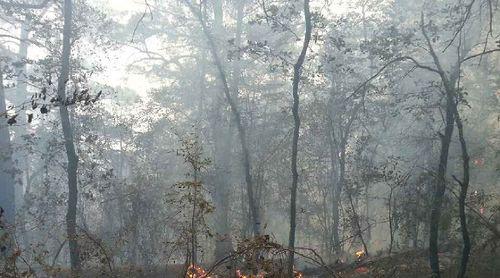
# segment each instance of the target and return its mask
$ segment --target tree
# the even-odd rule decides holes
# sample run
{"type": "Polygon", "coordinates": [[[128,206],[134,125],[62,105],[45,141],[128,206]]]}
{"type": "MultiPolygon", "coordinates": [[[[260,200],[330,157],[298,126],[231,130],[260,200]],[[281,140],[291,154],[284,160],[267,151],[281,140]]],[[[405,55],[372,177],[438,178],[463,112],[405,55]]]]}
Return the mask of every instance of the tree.
{"type": "Polygon", "coordinates": [[[251,171],[251,166],[250,157],[246,135],[247,137],[246,130],[242,121],[240,110],[235,99],[238,95],[237,93],[232,96],[227,77],[220,57],[218,53],[216,44],[212,34],[203,17],[201,6],[197,8],[187,0],[187,4],[195,17],[198,19],[209,45],[210,50],[222,83],[224,95],[225,98],[230,107],[234,122],[235,122],[242,152],[242,162],[243,166],[249,207],[252,220],[252,227],[254,236],[259,236],[261,232],[261,223],[258,209],[254,193],[254,184],[251,171]]]}
{"type": "MultiPolygon", "coordinates": [[[[8,239],[2,239],[0,244],[3,250],[2,253],[6,254],[9,258],[12,254],[13,249],[12,240],[12,236],[15,231],[15,213],[16,209],[15,204],[15,193],[14,166],[12,158],[12,152],[9,129],[7,122],[4,118],[0,123],[0,195],[0,209],[2,212],[2,229],[5,234],[2,233],[2,237],[8,236],[8,239]]],[[[0,114],[7,118],[7,110],[5,98],[5,94],[3,76],[3,62],[0,60],[0,114]]],[[[7,273],[12,269],[12,265],[8,263],[5,265],[7,273]]]]}
{"type": "Polygon", "coordinates": [[[290,203],[290,216],[289,247],[291,251],[289,255],[288,264],[288,274],[293,277],[294,265],[294,254],[296,231],[296,217],[297,213],[296,210],[298,182],[299,174],[298,175],[297,165],[298,145],[300,130],[300,122],[299,107],[300,103],[299,94],[299,85],[302,69],[304,63],[311,38],[312,29],[311,16],[309,8],[309,0],[304,0],[304,4],[305,34],[302,49],[298,58],[294,66],[294,73],[292,85],[293,103],[292,110],[294,121],[294,129],[293,133],[291,165],[292,179],[290,203]]]}
{"type": "Polygon", "coordinates": [[[59,109],[62,128],[64,136],[64,143],[66,151],[67,161],[68,197],[68,204],[66,216],[66,226],[71,260],[71,267],[73,275],[77,276],[81,268],[80,253],[78,243],[77,226],[76,221],[78,197],[78,179],[77,175],[78,165],[78,157],[75,148],[73,134],[73,130],[69,115],[68,107],[66,101],[66,86],[69,81],[71,46],[72,20],[72,11],[73,7],[72,0],[64,0],[64,17],[63,40],[63,47],[61,61],[61,69],[57,86],[57,94],[61,104],[59,109]]]}

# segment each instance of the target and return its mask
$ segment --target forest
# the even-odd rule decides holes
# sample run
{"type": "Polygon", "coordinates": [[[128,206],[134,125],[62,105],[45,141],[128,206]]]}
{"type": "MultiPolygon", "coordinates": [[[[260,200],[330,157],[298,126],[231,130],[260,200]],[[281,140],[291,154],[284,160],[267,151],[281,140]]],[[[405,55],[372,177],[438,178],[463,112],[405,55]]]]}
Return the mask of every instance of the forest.
{"type": "Polygon", "coordinates": [[[130,277],[181,278],[459,277],[500,278],[500,0],[0,0],[0,278],[130,277]]]}

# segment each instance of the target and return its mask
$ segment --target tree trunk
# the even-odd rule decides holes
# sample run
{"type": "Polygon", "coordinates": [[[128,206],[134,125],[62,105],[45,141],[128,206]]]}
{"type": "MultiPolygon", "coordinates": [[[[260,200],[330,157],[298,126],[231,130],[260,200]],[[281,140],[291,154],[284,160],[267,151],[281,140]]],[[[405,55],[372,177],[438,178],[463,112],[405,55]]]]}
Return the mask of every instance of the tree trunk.
{"type": "Polygon", "coordinates": [[[4,208],[3,220],[9,225],[15,225],[15,186],[12,156],[12,150],[10,138],[9,128],[7,124],[7,112],[5,94],[5,90],[3,84],[3,72],[0,71],[0,145],[0,207],[4,208]]]}
{"type": "Polygon", "coordinates": [[[393,253],[392,252],[394,241],[394,233],[395,233],[394,229],[393,212],[393,208],[392,204],[393,194],[394,189],[391,185],[388,201],[388,217],[389,225],[390,239],[388,252],[389,256],[393,253]]]}
{"type": "MultiPolygon", "coordinates": [[[[12,150],[11,146],[9,128],[7,124],[6,110],[5,92],[3,84],[3,73],[1,69],[2,66],[0,62],[0,141],[0,206],[3,210],[3,214],[0,220],[0,222],[7,233],[8,237],[5,247],[5,254],[9,257],[11,256],[13,245],[11,240],[15,232],[15,212],[16,208],[15,201],[15,184],[13,163],[12,156],[12,150]]],[[[7,273],[14,270],[15,261],[8,261],[5,265],[7,273]]]]}
{"type": "Polygon", "coordinates": [[[237,128],[242,154],[242,160],[244,171],[247,194],[250,212],[253,221],[252,226],[253,232],[255,236],[259,236],[261,233],[261,224],[260,217],[254,196],[254,186],[251,171],[250,155],[249,153],[246,135],[246,130],[244,126],[239,108],[236,102],[231,95],[231,90],[229,87],[228,80],[218,53],[214,38],[204,20],[201,11],[197,10],[189,1],[187,3],[192,12],[198,19],[205,35],[220,78],[222,82],[223,88],[224,96],[230,107],[233,118],[237,128]]]}
{"type": "Polygon", "coordinates": [[[363,249],[366,256],[368,256],[369,255],[367,245],[363,236],[363,232],[361,226],[359,216],[356,210],[350,190],[348,190],[348,198],[353,215],[354,219],[354,223],[356,226],[356,236],[358,236],[363,246],[363,249]]]}
{"type": "MultiPolygon", "coordinates": [[[[229,213],[231,205],[230,198],[230,188],[232,173],[231,163],[233,140],[232,136],[234,129],[232,122],[228,121],[225,109],[220,109],[224,106],[216,99],[217,106],[214,112],[215,116],[213,122],[215,153],[216,189],[215,188],[216,213],[217,223],[216,228],[215,259],[217,261],[225,257],[233,251],[232,241],[230,229],[230,220],[229,213]]],[[[223,9],[221,0],[214,1],[214,27],[217,33],[221,36],[224,29],[223,22],[223,9]]],[[[241,29],[243,17],[243,1],[237,1],[237,26],[235,44],[238,48],[241,40],[241,29]]],[[[239,85],[239,59],[235,59],[232,66],[233,72],[231,86],[236,93],[239,85]]],[[[238,96],[232,96],[236,101],[238,96]]],[[[203,57],[203,63],[206,62],[203,57]]]]}
{"type": "Polygon", "coordinates": [[[430,39],[426,32],[424,22],[424,14],[422,11],[421,16],[421,30],[427,44],[429,53],[432,58],[437,69],[435,72],[439,74],[443,86],[445,91],[446,104],[445,109],[445,131],[444,135],[440,134],[441,140],[441,147],[439,164],[435,182],[436,182],[431,206],[431,210],[429,238],[429,261],[433,277],[440,278],[438,250],[439,248],[438,238],[442,204],[446,188],[446,176],[449,151],[451,141],[454,128],[454,117],[456,88],[455,86],[456,80],[459,76],[459,64],[456,69],[450,79],[444,70],[438,57],[434,49],[430,39]]]}
{"type": "Polygon", "coordinates": [[[81,267],[78,242],[77,243],[76,221],[78,194],[77,176],[78,158],[75,148],[73,137],[73,129],[70,121],[68,109],[65,102],[66,98],[65,88],[69,77],[71,46],[72,18],[72,0],[64,0],[64,16],[63,39],[63,46],[61,62],[61,70],[58,82],[58,97],[61,102],[60,109],[59,108],[62,128],[64,137],[64,141],[68,163],[67,164],[68,192],[68,206],[66,216],[67,233],[69,245],[72,275],[77,276],[81,267]]]}
{"type": "Polygon", "coordinates": [[[338,209],[340,200],[336,198],[337,194],[338,179],[337,161],[337,150],[336,145],[334,141],[334,134],[333,127],[331,124],[331,136],[328,136],[329,140],[330,150],[330,160],[331,168],[330,183],[332,198],[332,219],[331,238],[330,240],[332,243],[329,249],[329,252],[333,252],[339,255],[340,251],[339,225],[338,223],[339,217],[338,209]]]}
{"type": "Polygon", "coordinates": [[[294,126],[292,144],[291,170],[292,174],[292,180],[290,204],[290,221],[289,242],[288,246],[290,250],[288,261],[288,271],[289,277],[293,277],[294,257],[294,252],[296,236],[296,210],[298,179],[297,161],[298,149],[298,144],[300,128],[300,122],[299,107],[300,103],[299,94],[299,86],[302,68],[303,64],[305,60],[311,37],[312,26],[311,21],[311,17],[309,9],[309,0],[304,0],[304,8],[305,30],[304,40],[301,52],[295,65],[294,66],[294,74],[292,86],[293,102],[292,110],[294,122],[294,126]]]}
{"type": "MultiPolygon", "coordinates": [[[[451,140],[454,127],[454,115],[453,110],[454,102],[452,93],[447,88],[446,106],[445,127],[445,131],[444,135],[441,135],[441,146],[440,157],[435,188],[433,195],[430,224],[430,232],[429,245],[430,257],[429,255],[430,264],[434,277],[440,277],[438,250],[439,246],[438,239],[439,225],[443,200],[446,186],[446,173],[448,161],[448,157],[451,140]]],[[[445,85],[449,87],[449,84],[445,85]]]]}
{"type": "Polygon", "coordinates": [[[335,246],[334,247],[334,251],[339,255],[341,251],[340,238],[339,229],[340,231],[340,214],[339,214],[341,202],[341,196],[344,184],[345,169],[346,147],[346,142],[341,142],[340,146],[339,169],[339,178],[335,187],[333,196],[332,205],[333,205],[332,210],[333,216],[332,214],[333,222],[333,237],[335,246]]]}
{"type": "MultiPolygon", "coordinates": [[[[26,62],[28,51],[28,42],[29,34],[28,27],[31,21],[31,17],[27,14],[21,26],[18,56],[17,59],[20,64],[16,69],[16,95],[15,99],[16,103],[22,103],[28,99],[27,84],[27,69],[26,62]]],[[[26,211],[30,208],[26,205],[26,201],[30,192],[31,183],[30,162],[30,155],[28,152],[25,157],[18,157],[18,161],[23,161],[22,170],[23,168],[24,191],[21,183],[17,188],[16,197],[18,209],[18,231],[24,248],[28,247],[29,240],[27,235],[26,226],[26,211]]],[[[22,144],[23,142],[21,135],[24,133],[29,133],[31,128],[31,124],[27,122],[26,114],[25,111],[21,111],[16,119],[20,125],[16,127],[14,140],[18,144],[22,144]]]]}
{"type": "MultiPolygon", "coordinates": [[[[192,208],[191,225],[191,239],[190,264],[193,265],[197,265],[198,262],[197,255],[197,203],[199,192],[198,193],[198,188],[195,184],[192,189],[193,191],[192,195],[193,204],[192,208]]],[[[194,183],[197,184],[198,182],[198,174],[196,168],[194,170],[194,183]]]]}
{"type": "Polygon", "coordinates": [[[463,124],[461,119],[457,108],[457,104],[455,104],[455,120],[459,134],[459,139],[461,146],[463,165],[463,181],[456,179],[460,186],[459,205],[459,212],[460,224],[462,233],[463,245],[461,263],[460,265],[458,277],[461,278],[465,277],[470,252],[471,248],[471,243],[469,234],[467,226],[466,211],[465,212],[467,194],[469,185],[470,177],[469,157],[466,143],[463,130],[463,124]]]}

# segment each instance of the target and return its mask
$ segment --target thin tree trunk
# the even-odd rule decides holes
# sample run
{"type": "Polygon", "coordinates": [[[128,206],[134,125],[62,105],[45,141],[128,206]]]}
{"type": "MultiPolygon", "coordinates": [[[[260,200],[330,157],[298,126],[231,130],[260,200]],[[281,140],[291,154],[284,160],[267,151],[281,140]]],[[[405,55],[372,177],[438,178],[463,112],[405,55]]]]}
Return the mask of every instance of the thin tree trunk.
{"type": "Polygon", "coordinates": [[[243,124],[240,111],[236,101],[232,97],[225,71],[218,53],[214,38],[204,20],[201,10],[196,10],[194,6],[188,1],[185,1],[193,13],[198,18],[208,42],[212,56],[216,65],[223,87],[224,96],[230,107],[237,130],[242,152],[243,166],[244,170],[248,201],[251,215],[253,221],[252,228],[255,236],[259,236],[261,233],[261,224],[260,217],[254,196],[254,186],[251,171],[250,156],[246,136],[246,130],[243,124]]]}
{"type": "MultiPolygon", "coordinates": [[[[233,251],[233,247],[230,229],[230,222],[229,213],[231,205],[229,198],[229,185],[231,181],[232,174],[231,163],[233,140],[232,136],[234,129],[233,123],[229,121],[229,125],[225,133],[221,131],[216,133],[224,137],[221,141],[224,145],[220,146],[222,154],[222,168],[217,175],[221,179],[218,183],[218,189],[216,189],[216,197],[219,201],[218,206],[220,209],[216,211],[218,219],[216,244],[215,251],[215,259],[218,260],[223,258],[233,251]]],[[[234,46],[238,49],[241,45],[245,0],[239,0],[235,3],[237,12],[235,42],[234,46]]],[[[240,54],[238,50],[232,64],[231,86],[233,89],[233,93],[237,94],[241,77],[240,62],[240,54]]],[[[216,3],[216,11],[221,10],[214,13],[216,29],[222,30],[222,6],[219,0],[216,3]]],[[[218,125],[226,123],[225,116],[223,121],[218,121],[218,125]]],[[[238,95],[231,96],[236,102],[238,99],[238,95]]]]}
{"type": "Polygon", "coordinates": [[[329,119],[331,131],[328,137],[330,156],[331,172],[330,177],[330,183],[332,198],[332,216],[331,233],[329,241],[332,243],[329,247],[328,253],[333,255],[333,253],[340,254],[340,240],[338,231],[339,227],[338,223],[339,217],[338,210],[339,204],[339,200],[336,199],[337,193],[337,186],[338,184],[337,179],[338,175],[337,164],[337,145],[334,136],[335,136],[334,129],[333,125],[329,119]]]}
{"type": "Polygon", "coordinates": [[[356,235],[359,236],[360,239],[363,246],[363,249],[366,256],[368,256],[369,255],[367,245],[364,239],[363,234],[363,233],[359,219],[359,216],[356,210],[353,200],[352,195],[350,191],[348,191],[348,197],[351,209],[353,214],[356,227],[356,235]]]}
{"type": "Polygon", "coordinates": [[[198,186],[196,185],[198,182],[198,172],[196,168],[194,170],[194,181],[195,185],[193,188],[193,205],[192,209],[191,226],[191,253],[190,264],[192,265],[196,265],[197,263],[197,208],[197,201],[199,192],[198,191],[198,186]]]}
{"type": "Polygon", "coordinates": [[[458,277],[461,278],[465,277],[471,248],[471,243],[469,233],[467,227],[466,210],[465,212],[467,194],[469,185],[470,177],[469,157],[466,143],[463,130],[463,124],[458,111],[456,103],[455,105],[455,120],[459,134],[459,139],[461,146],[463,165],[463,180],[461,181],[455,178],[460,185],[459,206],[459,210],[460,224],[462,233],[463,245],[461,262],[458,277]]]}
{"type": "Polygon", "coordinates": [[[440,158],[431,208],[429,240],[429,258],[430,266],[432,271],[433,277],[439,278],[440,276],[438,251],[439,249],[438,235],[439,231],[439,224],[441,215],[442,205],[446,188],[446,176],[449,151],[451,141],[454,128],[455,85],[456,79],[459,75],[457,70],[452,76],[451,80],[444,70],[438,57],[434,49],[430,39],[426,32],[424,22],[424,15],[422,11],[421,18],[421,30],[427,44],[429,53],[431,56],[437,69],[436,71],[440,76],[445,92],[446,103],[445,122],[445,126],[444,135],[441,135],[441,145],[440,158]]]}
{"type": "Polygon", "coordinates": [[[309,8],[309,0],[304,0],[304,8],[305,30],[304,40],[301,52],[295,65],[294,66],[294,74],[292,86],[293,102],[292,110],[294,121],[294,127],[292,143],[292,151],[291,164],[292,180],[290,204],[290,221],[289,242],[288,246],[291,251],[288,260],[288,274],[293,278],[294,256],[294,252],[296,236],[296,210],[298,179],[297,161],[298,149],[298,144],[301,121],[300,123],[299,107],[300,103],[299,94],[299,86],[302,68],[305,60],[311,37],[312,28],[310,11],[309,8]]]}
{"type": "Polygon", "coordinates": [[[435,277],[440,277],[439,266],[438,247],[439,249],[438,239],[439,225],[443,200],[446,186],[446,173],[448,161],[449,148],[450,146],[454,125],[453,105],[454,105],[452,97],[447,96],[446,114],[445,121],[445,133],[441,137],[441,145],[440,158],[436,180],[436,184],[432,204],[430,224],[430,231],[429,248],[430,254],[429,258],[432,271],[435,277]]]}
{"type": "Polygon", "coordinates": [[[346,143],[343,139],[340,145],[339,170],[339,178],[335,187],[333,197],[332,203],[333,233],[334,245],[334,250],[339,256],[341,251],[341,241],[339,232],[340,228],[340,214],[339,214],[341,203],[341,196],[343,188],[344,183],[345,169],[345,161],[346,155],[345,151],[346,147],[346,143]]]}
{"type": "Polygon", "coordinates": [[[78,157],[74,146],[73,131],[72,125],[70,121],[68,109],[65,103],[66,97],[65,88],[69,77],[71,46],[72,18],[72,0],[64,0],[64,16],[63,39],[63,47],[61,63],[61,71],[58,82],[58,96],[61,103],[59,110],[64,138],[65,147],[68,161],[67,167],[68,187],[68,205],[66,217],[67,233],[69,245],[72,275],[77,276],[81,267],[78,242],[77,243],[76,221],[78,194],[77,175],[78,161],[78,157]]]}
{"type": "Polygon", "coordinates": [[[388,252],[389,256],[392,254],[393,245],[394,241],[394,232],[393,213],[393,208],[392,204],[393,194],[393,187],[391,187],[390,190],[388,202],[388,217],[389,225],[390,239],[388,252]]]}

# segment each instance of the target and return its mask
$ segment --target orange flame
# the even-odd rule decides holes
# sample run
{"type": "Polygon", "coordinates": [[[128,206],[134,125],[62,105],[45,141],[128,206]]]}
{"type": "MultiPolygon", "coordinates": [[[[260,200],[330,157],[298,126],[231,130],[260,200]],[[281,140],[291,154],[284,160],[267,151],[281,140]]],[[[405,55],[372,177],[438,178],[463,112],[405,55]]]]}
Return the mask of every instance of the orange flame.
{"type": "MultiPolygon", "coordinates": [[[[248,275],[243,274],[241,270],[236,270],[236,277],[239,278],[264,278],[266,273],[259,273],[255,275],[252,274],[248,275]]],[[[302,278],[304,277],[302,272],[295,270],[294,271],[294,278],[302,278]]]]}
{"type": "Polygon", "coordinates": [[[354,270],[358,273],[368,273],[369,271],[370,270],[366,267],[362,266],[357,268],[354,270]]]}
{"type": "Polygon", "coordinates": [[[484,166],[485,162],[484,158],[477,158],[473,160],[473,163],[477,166],[481,167],[484,166]]]}
{"type": "Polygon", "coordinates": [[[186,273],[186,277],[184,278],[214,278],[210,276],[209,277],[206,271],[201,267],[193,264],[191,264],[188,268],[186,273]]]}
{"type": "Polygon", "coordinates": [[[355,252],[356,257],[359,259],[365,256],[365,252],[362,250],[355,252]]]}

